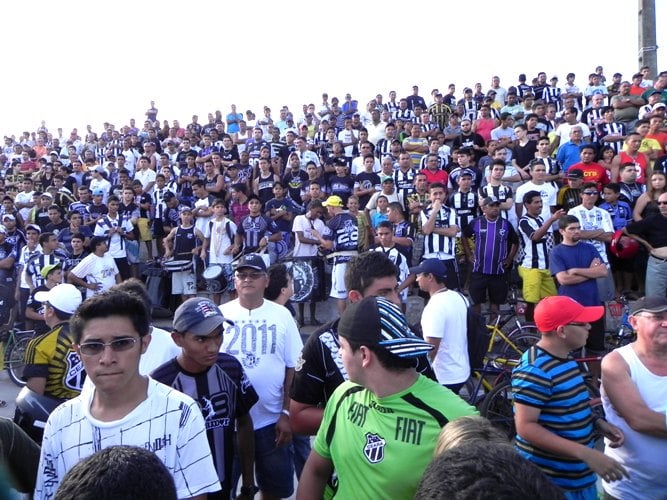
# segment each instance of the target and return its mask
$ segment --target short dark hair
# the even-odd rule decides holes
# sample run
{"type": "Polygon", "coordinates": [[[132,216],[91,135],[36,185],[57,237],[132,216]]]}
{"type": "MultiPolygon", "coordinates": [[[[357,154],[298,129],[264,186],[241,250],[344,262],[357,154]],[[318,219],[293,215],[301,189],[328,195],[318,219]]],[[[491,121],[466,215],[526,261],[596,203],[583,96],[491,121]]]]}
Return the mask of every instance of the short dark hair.
{"type": "Polygon", "coordinates": [[[246,184],[242,183],[236,183],[238,184],[233,184],[231,187],[232,191],[235,191],[240,192],[244,194],[247,194],[247,188],[246,184]]]}
{"type": "Polygon", "coordinates": [[[264,297],[268,300],[275,301],[281,293],[281,289],[287,287],[290,276],[290,274],[285,264],[279,263],[270,266],[267,271],[269,279],[268,285],[264,292],[264,297]]]}
{"type": "Polygon", "coordinates": [[[377,229],[381,228],[385,228],[391,230],[393,235],[393,224],[390,222],[386,220],[384,220],[377,224],[377,229]]]}
{"type": "Polygon", "coordinates": [[[80,342],[83,331],[89,321],[96,319],[117,316],[125,317],[129,319],[141,338],[145,337],[150,332],[150,314],[148,305],[137,295],[123,290],[111,289],[101,294],[96,295],[84,301],[70,321],[70,330],[76,343],[80,342]]]}
{"type": "Polygon", "coordinates": [[[51,239],[49,238],[56,236],[54,233],[50,232],[42,232],[39,238],[39,244],[43,246],[46,243],[51,239]]]}
{"type": "Polygon", "coordinates": [[[532,191],[529,191],[524,194],[523,201],[524,205],[532,203],[534,198],[537,197],[541,198],[541,193],[535,190],[530,190],[532,191]]]}
{"type": "Polygon", "coordinates": [[[357,290],[363,297],[366,291],[373,283],[375,279],[387,277],[396,277],[396,268],[394,263],[382,252],[377,252],[372,251],[362,253],[352,258],[348,263],[344,278],[346,290],[357,290]]]}
{"type": "Polygon", "coordinates": [[[502,499],[529,500],[536,498],[548,500],[559,500],[565,498],[560,489],[533,464],[521,456],[510,445],[478,442],[471,442],[449,449],[434,459],[425,471],[415,494],[415,499],[420,500],[450,499],[454,500],[471,499],[483,500],[502,499]]]}
{"type": "Polygon", "coordinates": [[[176,500],[177,494],[173,477],[162,461],[152,452],[140,447],[123,445],[108,447],[82,460],[66,473],[55,496],[56,500],[113,500],[123,498],[139,498],[147,500],[176,500]]]}
{"type": "Polygon", "coordinates": [[[149,309],[149,314],[151,311],[151,307],[152,301],[150,296],[144,283],[140,280],[136,278],[130,278],[126,280],[112,286],[110,289],[122,291],[135,294],[143,300],[149,309]]]}
{"type": "Polygon", "coordinates": [[[571,215],[565,215],[561,217],[560,217],[558,221],[558,226],[560,230],[564,230],[565,229],[571,224],[575,223],[579,223],[579,221],[575,216],[571,215]]]}
{"type": "Polygon", "coordinates": [[[612,182],[604,186],[603,189],[608,189],[615,193],[620,193],[620,184],[612,182]]]}

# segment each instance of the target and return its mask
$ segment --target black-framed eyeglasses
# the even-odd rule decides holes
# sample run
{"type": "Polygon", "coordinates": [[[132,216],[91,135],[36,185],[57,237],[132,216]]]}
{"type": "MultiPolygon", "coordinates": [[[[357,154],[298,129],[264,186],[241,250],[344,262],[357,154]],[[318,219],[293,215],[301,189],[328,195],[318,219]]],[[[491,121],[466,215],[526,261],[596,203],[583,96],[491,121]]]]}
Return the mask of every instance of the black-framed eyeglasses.
{"type": "Polygon", "coordinates": [[[134,337],[121,337],[123,338],[118,338],[106,343],[99,341],[86,342],[78,345],[79,351],[82,355],[91,356],[100,355],[108,345],[114,352],[120,352],[129,350],[141,339],[134,337]]]}

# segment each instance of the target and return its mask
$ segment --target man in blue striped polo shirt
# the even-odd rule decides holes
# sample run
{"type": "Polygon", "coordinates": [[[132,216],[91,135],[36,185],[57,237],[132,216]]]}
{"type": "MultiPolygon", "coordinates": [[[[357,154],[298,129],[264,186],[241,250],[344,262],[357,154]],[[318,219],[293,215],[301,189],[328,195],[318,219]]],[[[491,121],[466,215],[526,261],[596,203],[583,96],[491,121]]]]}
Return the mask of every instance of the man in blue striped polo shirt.
{"type": "Polygon", "coordinates": [[[619,446],[625,441],[622,431],[602,418],[593,419],[589,397],[578,363],[570,357],[570,351],[584,347],[591,324],[604,314],[604,306],[583,306],[568,296],[551,296],[542,300],[535,308],[534,319],[542,335],[541,340],[524,353],[512,376],[516,430],[516,447],[519,453],[536,465],[563,490],[567,499],[597,500],[596,472],[606,481],[616,481],[628,475],[623,466],[594,448],[593,429],[595,425],[611,446],[619,446]]]}

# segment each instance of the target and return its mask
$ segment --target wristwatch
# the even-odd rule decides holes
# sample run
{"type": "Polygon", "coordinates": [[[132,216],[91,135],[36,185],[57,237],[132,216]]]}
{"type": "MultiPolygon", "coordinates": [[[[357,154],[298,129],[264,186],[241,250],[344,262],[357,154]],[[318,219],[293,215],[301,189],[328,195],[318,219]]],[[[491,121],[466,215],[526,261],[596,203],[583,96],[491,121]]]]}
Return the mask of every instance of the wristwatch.
{"type": "Polygon", "coordinates": [[[255,485],[251,485],[253,486],[242,486],[240,489],[240,494],[244,496],[254,497],[255,494],[259,492],[259,488],[255,485]]]}

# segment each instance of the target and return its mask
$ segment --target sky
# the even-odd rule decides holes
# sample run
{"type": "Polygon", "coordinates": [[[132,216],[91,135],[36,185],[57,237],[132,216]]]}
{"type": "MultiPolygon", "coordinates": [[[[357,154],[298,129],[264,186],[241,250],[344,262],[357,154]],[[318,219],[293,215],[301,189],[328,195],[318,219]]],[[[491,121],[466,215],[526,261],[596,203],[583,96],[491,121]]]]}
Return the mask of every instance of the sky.
{"type": "MultiPolygon", "coordinates": [[[[99,133],[105,120],[119,128],[134,117],[140,125],[152,99],[159,110],[158,119],[179,120],[184,127],[196,113],[204,124],[208,113],[219,109],[226,115],[233,102],[241,112],[250,109],[259,114],[265,104],[276,112],[284,105],[297,112],[306,103],[320,104],[323,91],[342,100],[347,91],[363,105],[380,93],[386,97],[391,89],[401,97],[409,95],[415,83],[428,102],[433,87],[445,91],[449,83],[456,83],[459,98],[463,88],[480,81],[486,91],[493,75],[499,75],[502,87],[516,85],[518,73],[525,73],[529,80],[541,71],[558,76],[562,85],[568,72],[574,72],[582,90],[595,66],[602,65],[608,78],[618,70],[628,79],[638,70],[638,2],[634,0],[569,0],[529,2],[514,0],[414,1],[340,0],[333,2],[252,0],[248,2],[196,0],[190,2],[143,0],[98,2],[33,0],[32,2],[3,2],[4,24],[0,37],[6,60],[2,83],[4,97],[0,113],[0,133],[14,136],[25,130],[35,131],[43,119],[51,132],[62,126],[65,137],[74,126],[82,133],[88,123],[99,133]],[[11,56],[17,64],[7,64],[11,56]]],[[[667,68],[667,0],[655,0],[659,71],[667,68]]]]}

